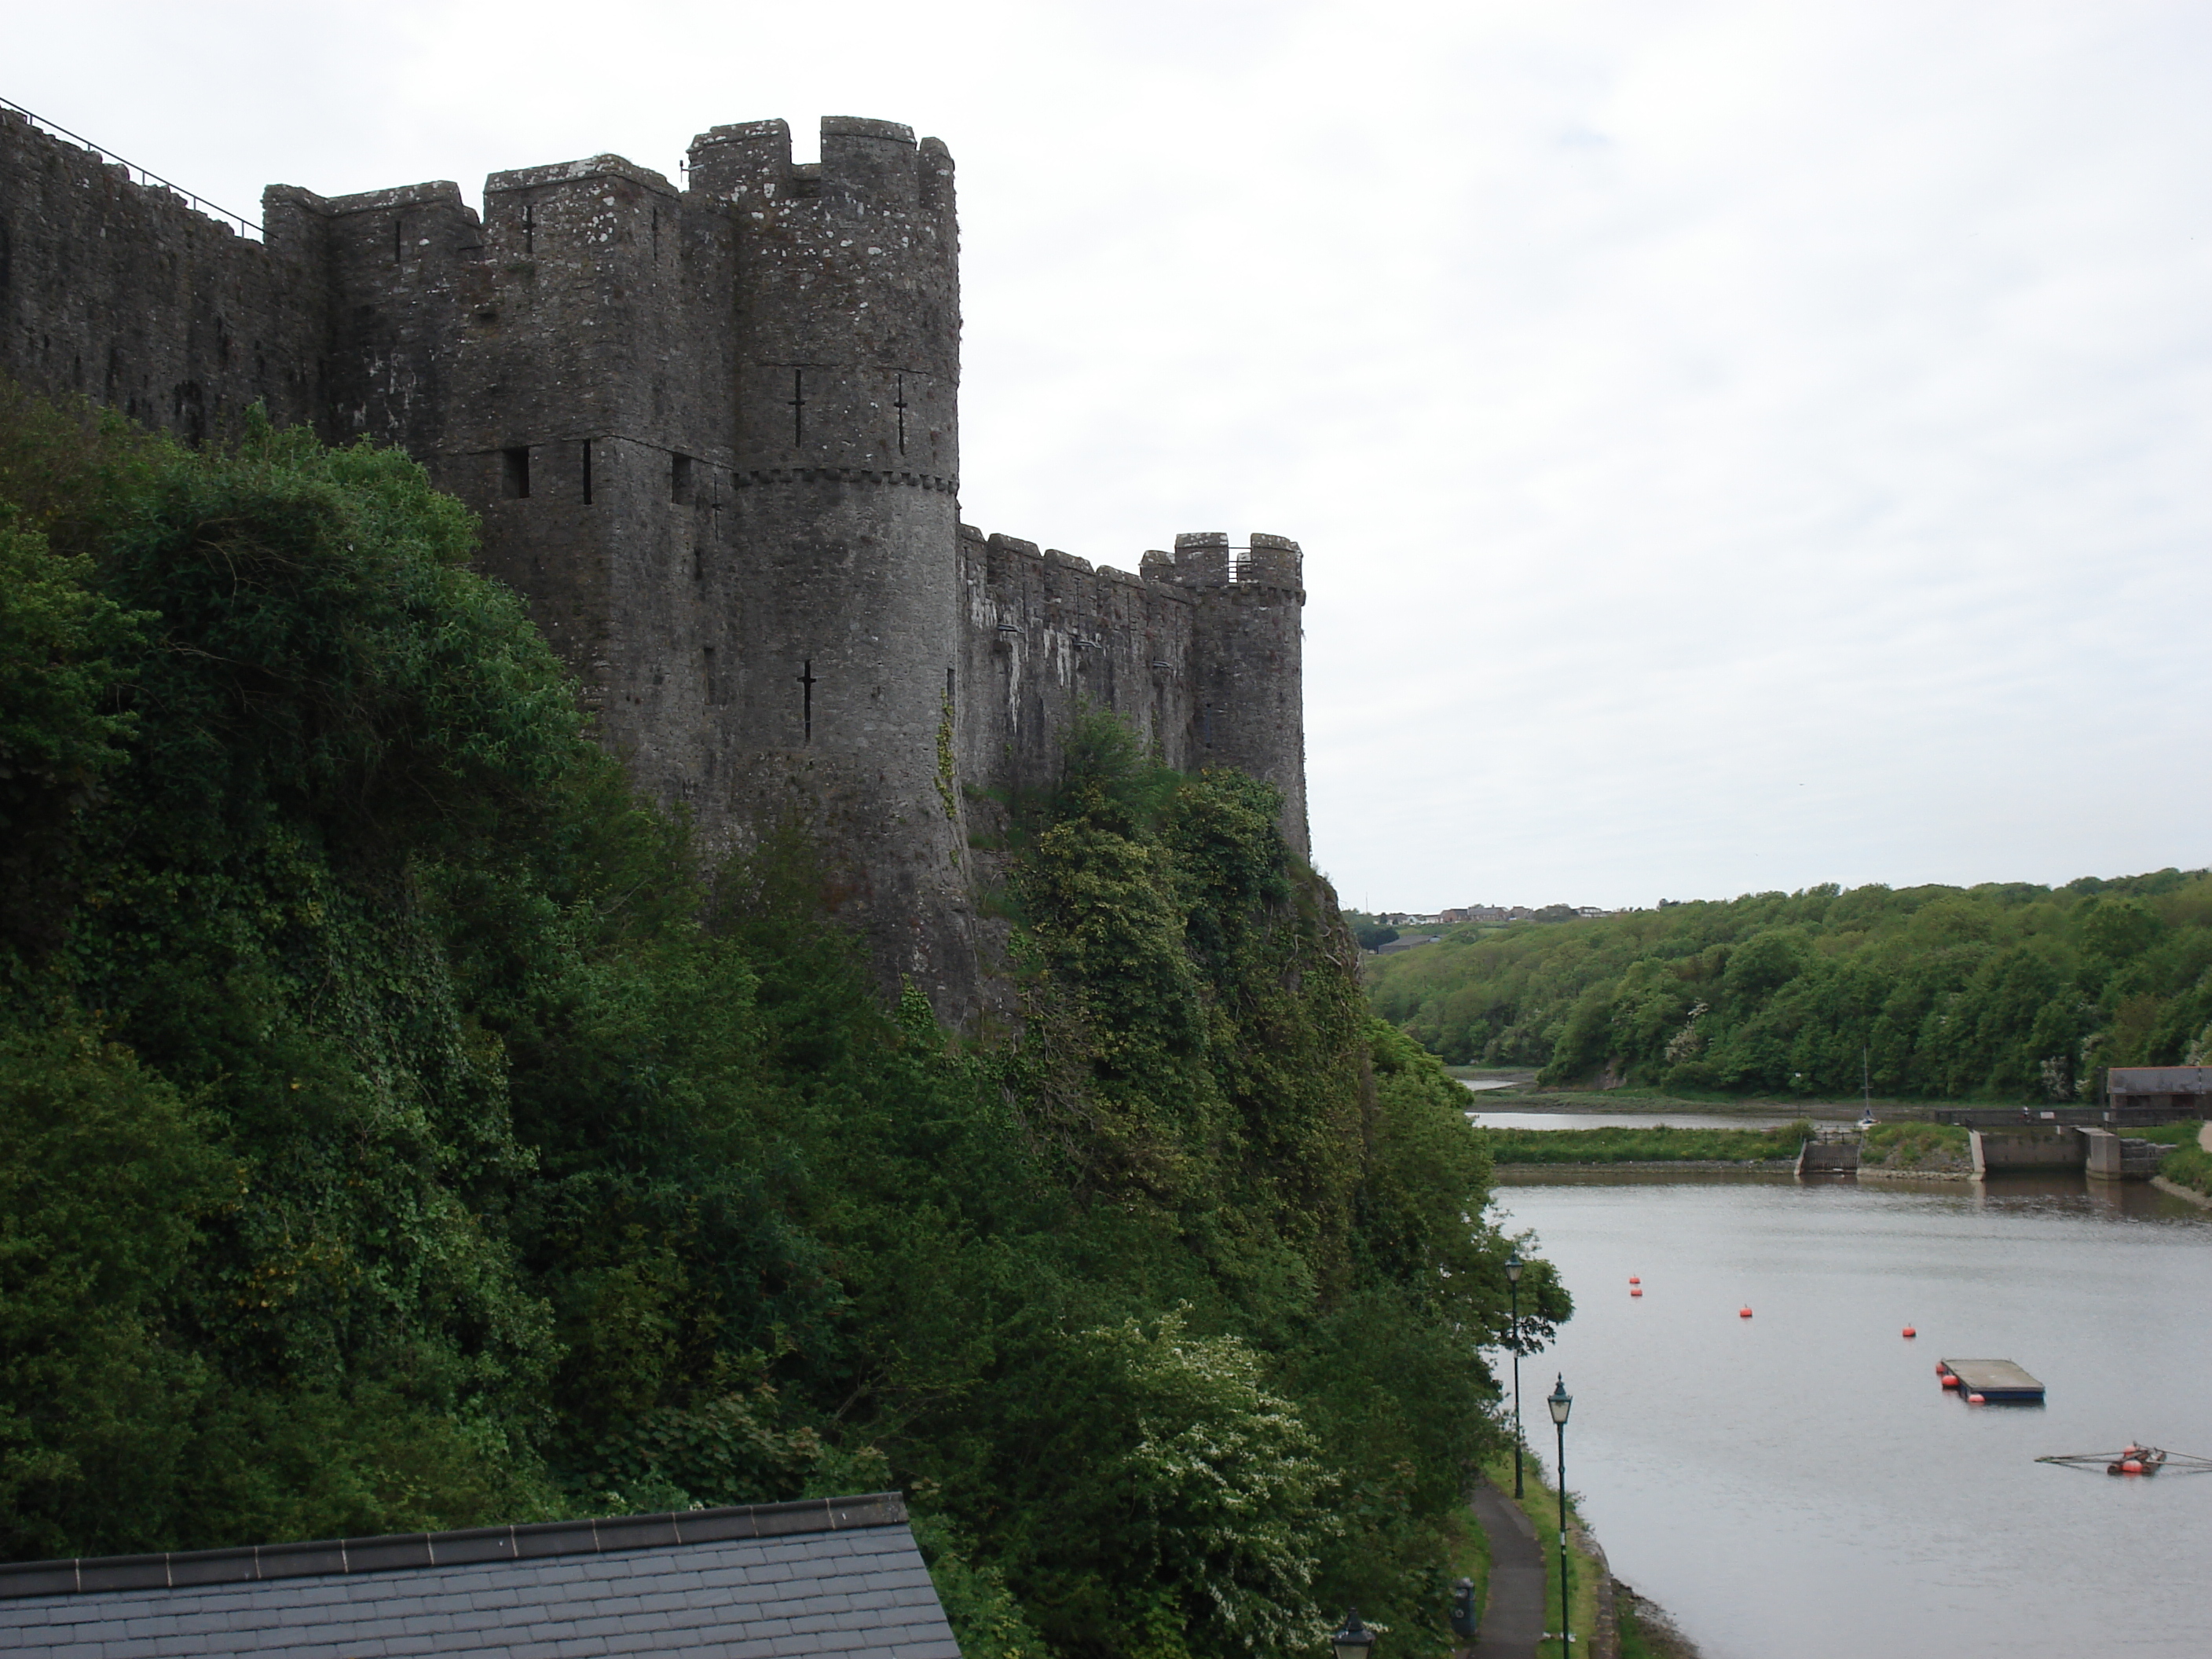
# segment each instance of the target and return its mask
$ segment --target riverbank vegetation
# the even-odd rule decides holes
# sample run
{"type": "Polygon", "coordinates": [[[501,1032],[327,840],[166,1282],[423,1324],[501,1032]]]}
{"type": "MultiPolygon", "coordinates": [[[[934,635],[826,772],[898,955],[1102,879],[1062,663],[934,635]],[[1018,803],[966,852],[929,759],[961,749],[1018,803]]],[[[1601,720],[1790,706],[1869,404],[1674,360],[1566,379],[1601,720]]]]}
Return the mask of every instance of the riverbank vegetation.
{"type": "Polygon", "coordinates": [[[1803,1142],[1815,1134],[1811,1122],[1800,1122],[1769,1130],[1741,1130],[1676,1127],[1662,1122],[1645,1127],[1562,1128],[1554,1130],[1487,1128],[1479,1131],[1495,1164],[1600,1164],[1650,1162],[1718,1161],[1738,1163],[1796,1158],[1803,1142]]]}
{"type": "Polygon", "coordinates": [[[2161,1160],[2158,1173],[2166,1179],[2199,1194],[2212,1197],[2212,1155],[2200,1145],[2203,1123],[2196,1120],[2146,1128],[2130,1127],[2120,1132],[2128,1136],[2154,1141],[2170,1148],[2161,1160]]]}
{"type": "MultiPolygon", "coordinates": [[[[0,1556],[138,1553],[902,1488],[969,1656],[1307,1653],[1348,1603],[1392,1626],[1392,1652],[1440,1654],[1463,1480],[1497,1438],[1497,1389],[1478,1352],[1504,1328],[1506,1240],[1484,1220],[1490,1165],[1437,1060],[1365,1010],[1329,893],[1282,845],[1269,791],[1237,775],[1163,773],[1109,722],[1078,732],[1060,787],[1020,808],[1007,884],[1029,1036],[991,1049],[953,1041],[915,994],[887,1010],[823,896],[837,885],[796,833],[714,868],[594,744],[571,682],[511,595],[468,572],[472,523],[401,455],[251,426],[234,446],[193,453],[75,410],[0,396],[0,1556]]],[[[1569,1304],[1541,1263],[1519,1297],[1541,1333],[1569,1304]]]]}
{"type": "MultiPolygon", "coordinates": [[[[1531,1522],[1544,1564],[1544,1627],[1554,1638],[1537,1644],[1539,1656],[1557,1656],[1590,1651],[1599,1630],[1599,1589],[1607,1572],[1586,1546],[1587,1534],[1576,1494],[1568,1493],[1567,1604],[1572,1645],[1557,1641],[1561,1606],[1559,1550],[1560,1509],[1558,1488],[1545,1480],[1542,1460],[1531,1449],[1523,1458],[1524,1494],[1518,1505],[1531,1522]]],[[[1511,1502],[1513,1465],[1510,1450],[1492,1459],[1484,1470],[1486,1480],[1511,1502]]]]}
{"type": "Polygon", "coordinates": [[[1883,1097],[2073,1101],[2095,1098],[2108,1066],[2194,1063],[2212,1052],[2212,873],[2171,871],[2113,879],[2087,878],[2056,890],[2027,884],[1905,889],[1824,887],[1547,924],[1455,931],[1437,943],[1370,960],[1367,981],[1376,1011],[1454,1063],[1537,1066],[1544,1085],[1628,1082],[1681,1093],[1856,1097],[1865,1079],[1883,1097]]]}
{"type": "Polygon", "coordinates": [[[1956,1125],[1910,1121],[1881,1122],[1863,1133],[1861,1143],[1862,1169],[1948,1170],[1971,1168],[1971,1146],[1968,1129],[1956,1125]]]}

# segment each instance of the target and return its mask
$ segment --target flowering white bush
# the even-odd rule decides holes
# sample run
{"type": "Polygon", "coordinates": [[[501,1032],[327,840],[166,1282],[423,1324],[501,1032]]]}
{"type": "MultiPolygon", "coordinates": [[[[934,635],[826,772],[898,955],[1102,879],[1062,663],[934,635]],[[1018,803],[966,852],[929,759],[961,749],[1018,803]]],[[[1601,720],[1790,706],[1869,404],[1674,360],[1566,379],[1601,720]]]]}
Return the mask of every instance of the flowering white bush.
{"type": "Polygon", "coordinates": [[[1200,1636],[1200,1650],[1243,1649],[1261,1654],[1316,1650],[1328,1628],[1312,1600],[1316,1540],[1334,1524],[1321,1502],[1330,1477],[1315,1455],[1316,1440],[1289,1402],[1263,1389],[1257,1354],[1237,1337],[1193,1337],[1181,1310],[1161,1316],[1148,1331],[1136,1318],[1081,1334],[1088,1360],[1116,1380],[1136,1434],[1109,1477],[1133,1512],[1129,1518],[1156,1558],[1156,1581],[1171,1587],[1179,1607],[1162,1607],[1144,1620],[1143,1649],[1164,1656],[1192,1651],[1183,1635],[1200,1636]]]}

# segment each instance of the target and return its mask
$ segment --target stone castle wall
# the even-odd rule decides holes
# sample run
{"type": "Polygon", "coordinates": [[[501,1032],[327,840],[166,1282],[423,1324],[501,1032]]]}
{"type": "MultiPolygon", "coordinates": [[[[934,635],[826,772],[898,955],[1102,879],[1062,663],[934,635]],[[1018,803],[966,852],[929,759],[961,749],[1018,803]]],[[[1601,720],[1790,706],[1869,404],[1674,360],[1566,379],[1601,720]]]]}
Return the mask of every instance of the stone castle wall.
{"type": "Polygon", "coordinates": [[[335,442],[364,434],[404,447],[483,518],[482,569],[514,586],[582,684],[603,737],[656,799],[687,808],[712,846],[739,848],[781,823],[803,824],[826,851],[839,903],[870,933],[887,985],[909,977],[953,1018],[989,1005],[969,849],[972,803],[1050,781],[1069,716],[1087,702],[1130,719],[1176,767],[1237,766],[1284,790],[1285,833],[1305,852],[1298,549],[1279,537],[1184,536],[1128,573],[958,523],[958,280],[953,167],[944,145],[889,122],[825,118],[819,163],[797,164],[781,120],[717,127],[693,143],[685,189],[615,155],[493,175],[481,216],[445,181],[337,198],[280,185],[264,194],[264,243],[255,243],[10,113],[0,111],[0,370],[46,390],[81,393],[198,443],[255,403],[335,442]]]}

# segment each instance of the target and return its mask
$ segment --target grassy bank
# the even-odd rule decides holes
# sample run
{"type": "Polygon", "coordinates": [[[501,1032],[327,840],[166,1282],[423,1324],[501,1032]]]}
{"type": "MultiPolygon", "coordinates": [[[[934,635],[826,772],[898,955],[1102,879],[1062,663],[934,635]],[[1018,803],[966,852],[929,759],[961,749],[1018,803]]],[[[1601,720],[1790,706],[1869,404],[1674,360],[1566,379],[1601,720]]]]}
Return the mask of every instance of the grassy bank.
{"type": "Polygon", "coordinates": [[[2130,1137],[2153,1140],[2171,1148],[2160,1163],[2159,1174],[2166,1179],[2199,1194],[2212,1196],[2212,1153],[2203,1150],[2199,1141],[2203,1124],[2193,1120],[2148,1128],[2130,1128],[2122,1132],[2130,1137]]]}
{"type": "Polygon", "coordinates": [[[1771,1130],[1692,1129],[1656,1123],[1650,1127],[1545,1130],[1485,1129],[1480,1132],[1495,1163],[1501,1164],[1601,1164],[1627,1163],[1715,1161],[1743,1162],[1796,1158],[1802,1141],[1814,1135],[1813,1125],[1802,1121],[1771,1130]]]}
{"type": "MultiPolygon", "coordinates": [[[[1524,1462],[1524,1495],[1520,1505],[1533,1524],[1544,1560],[1546,1594],[1545,1630],[1556,1633],[1560,1605],[1559,1531],[1559,1502],[1557,1489],[1543,1480],[1540,1464],[1531,1452],[1524,1462]]],[[[1555,1639],[1537,1644],[1538,1659],[1558,1659],[1572,1652],[1590,1653],[1597,1615],[1597,1589],[1604,1571],[1591,1556],[1577,1547],[1576,1532],[1571,1529],[1568,1558],[1571,1647],[1555,1639]]],[[[1484,1474],[1498,1490],[1510,1495],[1514,1480],[1510,1452],[1486,1464],[1484,1474]]],[[[1583,1526],[1571,1492],[1567,1506],[1575,1529],[1583,1526]]]]}
{"type": "Polygon", "coordinates": [[[1882,1123],[1866,1132],[1862,1139],[1861,1169],[1939,1170],[1971,1168],[1971,1146],[1968,1129],[1954,1125],[1907,1121],[1882,1123]]]}
{"type": "Polygon", "coordinates": [[[1470,1509],[1461,1510],[1457,1529],[1449,1544],[1446,1575],[1448,1584],[1463,1577],[1474,1581],[1475,1607],[1486,1607],[1489,1587],[1492,1559],[1489,1539],[1470,1509]]]}

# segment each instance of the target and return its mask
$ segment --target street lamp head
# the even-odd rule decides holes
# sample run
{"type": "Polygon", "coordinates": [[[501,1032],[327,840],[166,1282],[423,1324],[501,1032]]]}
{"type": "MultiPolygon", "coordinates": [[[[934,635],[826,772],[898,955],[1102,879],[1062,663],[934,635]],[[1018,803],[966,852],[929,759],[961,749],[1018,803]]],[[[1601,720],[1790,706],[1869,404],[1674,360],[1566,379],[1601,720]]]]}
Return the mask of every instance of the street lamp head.
{"type": "Polygon", "coordinates": [[[1554,1424],[1563,1426],[1567,1422],[1573,1399],[1565,1389],[1563,1376],[1561,1373],[1553,1392],[1547,1399],[1547,1404],[1554,1424]]]}
{"type": "Polygon", "coordinates": [[[1522,1276],[1524,1264],[1516,1253],[1508,1255],[1504,1266],[1504,1271],[1510,1282],[1517,1285],[1522,1276]]]}
{"type": "Polygon", "coordinates": [[[1355,1607],[1348,1612],[1343,1626],[1334,1632],[1330,1638],[1336,1659],[1366,1659],[1376,1640],[1376,1633],[1364,1626],[1355,1607]]]}

